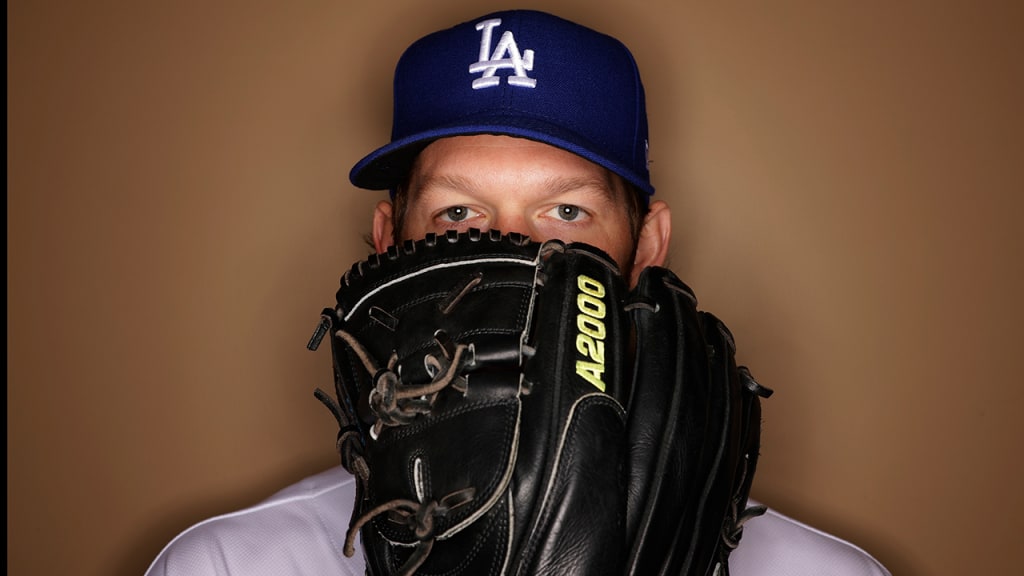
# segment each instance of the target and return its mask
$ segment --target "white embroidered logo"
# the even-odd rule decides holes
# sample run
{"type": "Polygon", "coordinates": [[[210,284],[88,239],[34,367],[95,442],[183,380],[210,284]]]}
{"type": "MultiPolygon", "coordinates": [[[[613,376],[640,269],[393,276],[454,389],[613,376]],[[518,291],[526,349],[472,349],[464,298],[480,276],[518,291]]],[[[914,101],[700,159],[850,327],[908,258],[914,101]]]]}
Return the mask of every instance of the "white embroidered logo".
{"type": "Polygon", "coordinates": [[[473,80],[472,89],[480,89],[500,85],[501,78],[495,75],[499,69],[510,69],[514,70],[514,75],[507,76],[508,85],[532,88],[536,86],[536,79],[528,77],[526,71],[533,71],[534,51],[529,49],[521,53],[511,31],[504,32],[492,52],[490,50],[493,29],[502,23],[500,19],[489,19],[476,24],[476,29],[482,31],[480,47],[479,60],[469,66],[469,73],[483,73],[482,77],[473,80]]]}

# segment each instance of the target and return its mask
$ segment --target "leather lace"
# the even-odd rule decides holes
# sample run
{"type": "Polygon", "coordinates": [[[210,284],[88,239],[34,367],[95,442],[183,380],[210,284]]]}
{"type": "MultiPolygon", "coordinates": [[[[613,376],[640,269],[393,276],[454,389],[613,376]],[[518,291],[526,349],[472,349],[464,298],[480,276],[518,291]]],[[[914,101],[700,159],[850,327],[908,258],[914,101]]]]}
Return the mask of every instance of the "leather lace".
{"type": "Polygon", "coordinates": [[[373,388],[369,394],[369,406],[378,418],[373,426],[372,437],[378,437],[384,426],[396,426],[409,423],[418,415],[429,413],[439,393],[450,386],[461,392],[466,391],[466,380],[459,374],[469,358],[472,347],[463,343],[451,344],[441,331],[434,338],[441,344],[442,356],[427,355],[424,361],[433,378],[427,384],[413,385],[403,383],[395,368],[397,364],[397,353],[392,353],[385,368],[379,368],[367,351],[354,336],[343,330],[338,330],[336,334],[349,345],[369,373],[373,375],[373,388]]]}
{"type": "Polygon", "coordinates": [[[413,552],[399,571],[400,576],[411,576],[421,566],[428,556],[436,539],[435,530],[435,521],[444,518],[452,511],[472,501],[475,496],[475,489],[471,487],[453,492],[440,499],[421,502],[405,499],[395,499],[376,506],[359,517],[347,531],[344,549],[345,555],[351,557],[354,553],[354,544],[356,536],[361,528],[374,518],[382,514],[388,514],[388,519],[396,523],[410,528],[418,541],[413,552]]]}

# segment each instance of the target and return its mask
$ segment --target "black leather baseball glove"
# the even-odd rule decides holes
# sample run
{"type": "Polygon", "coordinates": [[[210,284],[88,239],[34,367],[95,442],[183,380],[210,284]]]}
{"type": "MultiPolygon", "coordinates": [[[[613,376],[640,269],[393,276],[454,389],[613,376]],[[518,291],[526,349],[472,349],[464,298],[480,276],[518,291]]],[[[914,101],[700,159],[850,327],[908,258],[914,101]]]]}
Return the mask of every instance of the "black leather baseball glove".
{"type": "Polygon", "coordinates": [[[309,346],[312,350],[330,332],[337,400],[317,389],[316,395],[333,410],[339,424],[338,447],[343,465],[358,479],[357,500],[344,551],[353,556],[359,534],[369,574],[499,575],[726,574],[728,553],[738,543],[756,461],[760,427],[759,397],[771,394],[734,363],[733,339],[720,321],[698,310],[691,291],[665,268],[645,269],[635,290],[630,293],[611,258],[591,246],[551,241],[539,244],[519,235],[471,230],[409,242],[356,264],[343,276],[335,308],[326,308],[309,346]]]}

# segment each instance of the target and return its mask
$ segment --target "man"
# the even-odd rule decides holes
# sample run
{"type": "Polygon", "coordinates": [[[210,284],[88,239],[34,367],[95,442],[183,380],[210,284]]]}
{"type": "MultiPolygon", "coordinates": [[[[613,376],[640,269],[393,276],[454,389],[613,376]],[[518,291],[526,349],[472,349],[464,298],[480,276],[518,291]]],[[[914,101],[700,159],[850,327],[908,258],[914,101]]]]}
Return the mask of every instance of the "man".
{"type": "MultiPolygon", "coordinates": [[[[391,142],[367,156],[352,169],[351,180],[358,187],[391,191],[391,198],[375,206],[371,238],[378,253],[397,242],[451,229],[479,228],[523,233],[536,240],[552,239],[587,242],[608,252],[633,286],[641,269],[665,263],[670,236],[670,210],[663,201],[653,199],[647,164],[647,124],[644,93],[637,67],[628,49],[612,38],[548,14],[530,11],[511,11],[484,16],[428,36],[413,44],[400,59],[395,76],[395,115],[391,142]]],[[[308,574],[363,574],[362,559],[343,557],[342,549],[355,498],[353,477],[339,467],[301,481],[256,506],[197,524],[171,542],[149,568],[149,576],[185,574],[291,575],[308,574]]],[[[732,575],[884,575],[889,573],[861,549],[771,511],[746,523],[741,544],[729,558],[732,575]]]]}

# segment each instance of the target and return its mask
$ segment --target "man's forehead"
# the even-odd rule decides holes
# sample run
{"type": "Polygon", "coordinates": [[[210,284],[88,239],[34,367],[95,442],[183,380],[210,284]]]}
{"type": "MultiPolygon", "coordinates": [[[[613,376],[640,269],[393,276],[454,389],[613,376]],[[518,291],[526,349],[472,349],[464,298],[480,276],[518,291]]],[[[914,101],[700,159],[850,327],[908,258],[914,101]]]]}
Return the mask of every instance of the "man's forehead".
{"type": "Polygon", "coordinates": [[[489,179],[499,175],[515,179],[520,173],[535,173],[542,164],[548,169],[543,176],[543,186],[555,195],[576,190],[598,192],[614,200],[626,194],[626,182],[616,173],[585,158],[551,145],[523,138],[500,135],[472,135],[449,137],[435,140],[417,155],[406,180],[409,191],[431,188],[466,191],[472,191],[479,183],[472,178],[473,173],[489,179]]]}

